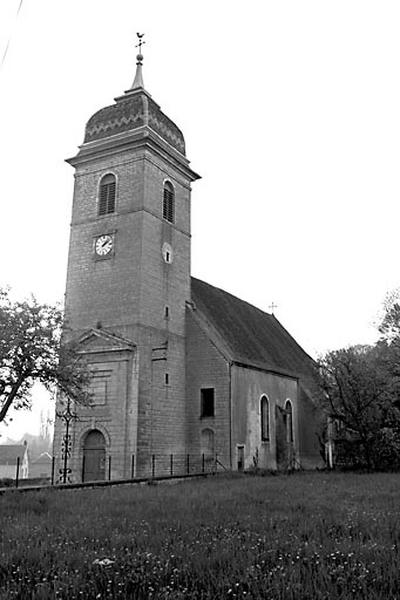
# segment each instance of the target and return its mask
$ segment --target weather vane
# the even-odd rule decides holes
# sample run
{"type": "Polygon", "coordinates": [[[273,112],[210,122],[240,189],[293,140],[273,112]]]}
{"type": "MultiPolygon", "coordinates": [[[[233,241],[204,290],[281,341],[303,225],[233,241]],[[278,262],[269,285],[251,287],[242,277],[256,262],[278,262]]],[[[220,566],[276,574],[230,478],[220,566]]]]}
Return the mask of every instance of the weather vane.
{"type": "Polygon", "coordinates": [[[135,47],[137,47],[139,48],[139,52],[141,55],[142,51],[142,44],[143,46],[146,42],[142,40],[142,39],[145,34],[143,33],[141,34],[137,32],[136,34],[138,38],[139,42],[135,47]]]}

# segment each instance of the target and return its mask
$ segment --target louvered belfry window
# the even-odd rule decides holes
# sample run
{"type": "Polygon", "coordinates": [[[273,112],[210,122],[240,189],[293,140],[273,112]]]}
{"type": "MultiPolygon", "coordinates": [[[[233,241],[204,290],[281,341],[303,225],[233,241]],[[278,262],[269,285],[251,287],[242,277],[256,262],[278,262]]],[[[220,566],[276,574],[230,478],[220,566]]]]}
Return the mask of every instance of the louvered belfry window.
{"type": "Polygon", "coordinates": [[[115,176],[111,174],[107,174],[102,178],[100,186],[99,201],[99,209],[98,213],[100,216],[112,213],[115,211],[116,184],[116,180],[115,176]]]}
{"type": "Polygon", "coordinates": [[[174,189],[171,183],[166,182],[164,186],[163,199],[163,218],[169,222],[174,223],[174,189]]]}

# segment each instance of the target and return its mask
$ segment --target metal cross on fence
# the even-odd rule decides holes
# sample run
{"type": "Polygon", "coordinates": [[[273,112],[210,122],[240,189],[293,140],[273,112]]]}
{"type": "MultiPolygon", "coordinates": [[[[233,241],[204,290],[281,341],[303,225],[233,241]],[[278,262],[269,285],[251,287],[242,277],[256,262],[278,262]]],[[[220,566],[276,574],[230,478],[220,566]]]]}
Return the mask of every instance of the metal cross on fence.
{"type": "Polygon", "coordinates": [[[59,479],[61,483],[71,483],[70,479],[71,469],[68,465],[69,459],[71,455],[71,445],[70,425],[73,421],[78,419],[77,413],[71,411],[71,402],[69,397],[67,401],[67,406],[63,412],[57,412],[56,416],[64,420],[65,424],[65,433],[63,437],[62,444],[62,454],[63,466],[59,470],[59,479]]]}

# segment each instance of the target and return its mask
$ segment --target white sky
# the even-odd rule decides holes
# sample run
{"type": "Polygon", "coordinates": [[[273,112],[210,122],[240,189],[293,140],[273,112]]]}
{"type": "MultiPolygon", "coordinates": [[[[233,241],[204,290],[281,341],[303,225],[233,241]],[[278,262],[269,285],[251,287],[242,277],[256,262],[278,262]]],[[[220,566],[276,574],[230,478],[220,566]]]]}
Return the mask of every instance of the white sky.
{"type": "Polygon", "coordinates": [[[43,301],[63,300],[74,170],[63,159],[74,155],[83,140],[85,123],[95,111],[107,105],[132,85],[135,69],[135,31],[145,32],[144,79],[146,89],[183,131],[192,168],[203,176],[192,188],[192,274],[222,288],[268,311],[272,301],[279,305],[274,314],[310,355],[351,344],[375,341],[376,333],[373,323],[387,291],[400,285],[399,254],[400,27],[400,2],[387,0],[278,0],[228,0],[193,2],[182,0],[24,0],[18,19],[14,19],[21,0],[0,0],[0,58],[11,36],[10,46],[0,73],[0,155],[2,224],[0,239],[0,285],[10,284],[18,297],[32,292],[43,301]]]}

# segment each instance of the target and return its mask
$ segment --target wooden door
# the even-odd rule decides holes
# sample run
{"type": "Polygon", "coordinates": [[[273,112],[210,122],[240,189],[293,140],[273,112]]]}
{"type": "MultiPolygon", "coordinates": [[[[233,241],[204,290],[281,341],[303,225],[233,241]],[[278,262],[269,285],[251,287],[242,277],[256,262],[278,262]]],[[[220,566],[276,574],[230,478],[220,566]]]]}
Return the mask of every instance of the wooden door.
{"type": "Polygon", "coordinates": [[[238,445],[237,448],[237,470],[241,472],[244,471],[244,465],[245,467],[244,460],[244,445],[238,445]]]}
{"type": "Polygon", "coordinates": [[[276,441],[276,461],[278,470],[287,470],[288,466],[288,455],[287,432],[286,415],[285,410],[280,407],[281,406],[276,405],[275,412],[275,419],[276,441]]]}
{"type": "Polygon", "coordinates": [[[277,405],[276,408],[276,453],[277,469],[286,471],[294,469],[293,431],[293,414],[291,402],[288,400],[285,405],[285,408],[283,409],[277,405]]]}

